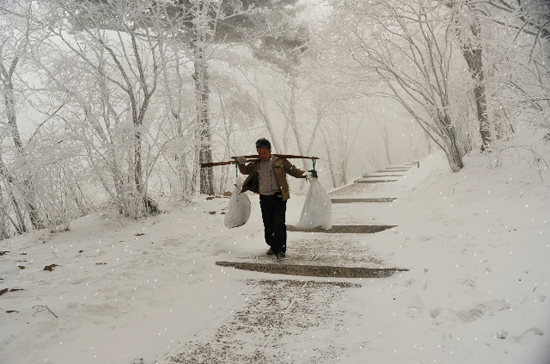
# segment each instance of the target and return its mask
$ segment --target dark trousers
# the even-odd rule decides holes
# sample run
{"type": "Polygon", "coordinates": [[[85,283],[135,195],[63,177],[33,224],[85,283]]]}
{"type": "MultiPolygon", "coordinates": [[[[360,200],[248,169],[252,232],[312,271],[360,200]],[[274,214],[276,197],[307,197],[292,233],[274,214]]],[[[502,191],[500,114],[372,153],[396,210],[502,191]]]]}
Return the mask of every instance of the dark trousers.
{"type": "Polygon", "coordinates": [[[260,204],[264,226],[265,238],[266,242],[275,253],[282,252],[286,252],[286,239],[287,237],[285,221],[286,217],[286,201],[283,201],[280,195],[267,196],[265,195],[260,195],[260,204]]]}

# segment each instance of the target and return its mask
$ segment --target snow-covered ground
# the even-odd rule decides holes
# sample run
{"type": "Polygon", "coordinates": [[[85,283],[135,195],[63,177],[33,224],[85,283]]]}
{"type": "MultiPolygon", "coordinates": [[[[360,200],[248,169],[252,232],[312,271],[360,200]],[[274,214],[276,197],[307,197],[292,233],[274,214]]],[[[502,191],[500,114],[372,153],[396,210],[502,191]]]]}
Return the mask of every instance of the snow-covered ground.
{"type": "MultiPolygon", "coordinates": [[[[354,185],[345,192],[334,193],[334,197],[398,197],[394,203],[333,204],[333,221],[338,223],[397,224],[396,228],[375,234],[345,237],[358,240],[387,266],[411,269],[384,279],[331,279],[344,284],[328,289],[318,289],[328,278],[292,277],[223,268],[214,263],[264,253],[265,247],[257,197],[252,196],[252,215],[246,226],[225,230],[222,213],[229,199],[196,197],[191,204],[175,203],[166,206],[164,214],[135,222],[112,215],[91,215],[74,222],[71,231],[55,234],[36,232],[0,242],[0,289],[10,289],[0,296],[0,363],[25,363],[118,364],[166,362],[189,349],[189,342],[206,342],[220,336],[220,328],[239,323],[235,316],[253,300],[258,316],[270,301],[287,300],[292,304],[296,292],[307,293],[316,324],[285,322],[282,334],[266,333],[262,356],[269,352],[269,341],[279,341],[271,347],[284,347],[286,352],[268,353],[280,363],[517,363],[550,364],[550,171],[543,160],[550,161],[550,142],[543,142],[541,132],[527,131],[515,143],[519,146],[486,156],[474,152],[465,159],[466,167],[458,173],[451,172],[441,152],[434,153],[392,184],[354,185]],[[274,282],[271,289],[253,283],[263,280],[285,280],[284,287],[274,282]],[[520,146],[532,146],[540,155],[539,170],[532,152],[520,146]]],[[[293,195],[288,205],[287,223],[297,223],[305,197],[293,195]]],[[[289,233],[289,256],[293,240],[305,233],[289,233]]],[[[250,353],[259,348],[251,335],[250,353]]],[[[231,350],[238,345],[225,344],[223,350],[231,350]]],[[[239,351],[248,346],[241,341],[239,351]]]]}

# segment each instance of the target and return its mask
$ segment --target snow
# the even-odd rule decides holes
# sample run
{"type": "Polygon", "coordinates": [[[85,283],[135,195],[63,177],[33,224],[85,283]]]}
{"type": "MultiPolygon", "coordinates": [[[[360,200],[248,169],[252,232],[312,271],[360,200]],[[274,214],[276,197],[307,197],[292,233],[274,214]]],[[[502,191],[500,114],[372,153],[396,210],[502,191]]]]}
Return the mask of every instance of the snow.
{"type": "MultiPolygon", "coordinates": [[[[388,267],[404,267],[410,270],[382,279],[333,279],[275,275],[218,267],[214,262],[237,260],[266,252],[257,197],[252,195],[252,215],[246,226],[226,230],[222,218],[229,199],[197,197],[190,203],[169,203],[161,215],[136,221],[105,213],[90,215],[73,222],[71,231],[54,234],[45,231],[30,233],[0,242],[0,251],[7,251],[0,259],[0,288],[21,289],[1,294],[0,357],[2,363],[147,363],[182,362],[194,348],[214,348],[210,358],[231,358],[227,351],[240,352],[232,358],[248,358],[250,362],[314,363],[523,363],[542,364],[550,362],[550,305],[548,279],[550,275],[550,213],[549,200],[550,172],[541,159],[539,171],[528,145],[548,160],[550,143],[541,141],[542,133],[529,130],[516,140],[516,146],[486,156],[473,151],[465,160],[465,168],[453,174],[440,151],[433,153],[395,182],[383,184],[353,184],[340,191],[332,191],[332,197],[398,197],[393,203],[333,204],[333,224],[394,224],[395,228],[374,234],[345,236],[357,240],[388,267]],[[256,332],[261,317],[269,323],[256,332]],[[268,320],[280,314],[283,319],[274,324],[268,320]],[[56,264],[51,272],[43,267],[56,264]]],[[[293,195],[288,204],[287,222],[291,224],[298,222],[305,197],[293,195]]],[[[295,239],[314,235],[289,232],[289,256],[295,239]]]]}

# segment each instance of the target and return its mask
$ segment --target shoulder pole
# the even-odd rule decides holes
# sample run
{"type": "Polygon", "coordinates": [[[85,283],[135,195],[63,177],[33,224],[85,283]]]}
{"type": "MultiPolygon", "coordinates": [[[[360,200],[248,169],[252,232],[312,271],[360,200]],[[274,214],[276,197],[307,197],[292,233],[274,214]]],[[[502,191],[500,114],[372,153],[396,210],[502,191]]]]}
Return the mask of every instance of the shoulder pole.
{"type": "MultiPolygon", "coordinates": [[[[237,164],[237,160],[230,160],[232,161],[211,162],[201,163],[200,166],[202,168],[212,167],[216,166],[233,164],[237,164]]],[[[315,160],[319,159],[318,157],[310,156],[293,155],[281,154],[272,154],[275,156],[285,158],[291,158],[312,159],[315,166],[315,160]]],[[[253,162],[259,160],[259,155],[245,155],[244,157],[248,159],[247,163],[248,162],[253,162]]],[[[235,155],[230,158],[237,158],[235,155]]]]}

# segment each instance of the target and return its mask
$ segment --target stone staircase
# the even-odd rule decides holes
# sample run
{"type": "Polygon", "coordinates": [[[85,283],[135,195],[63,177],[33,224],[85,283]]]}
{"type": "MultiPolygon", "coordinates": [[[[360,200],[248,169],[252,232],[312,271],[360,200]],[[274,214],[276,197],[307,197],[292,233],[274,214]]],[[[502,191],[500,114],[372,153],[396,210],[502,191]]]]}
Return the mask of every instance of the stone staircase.
{"type": "Polygon", "coordinates": [[[329,193],[333,203],[333,228],[328,230],[317,229],[301,230],[289,225],[287,258],[280,263],[265,254],[242,256],[233,261],[216,261],[222,270],[230,269],[249,270],[252,278],[240,281],[239,295],[245,298],[238,307],[225,307],[233,314],[213,332],[208,331],[182,341],[169,357],[164,359],[164,363],[310,363],[365,362],[367,353],[362,348],[367,345],[365,333],[355,332],[349,329],[368,307],[356,307],[353,299],[366,293],[361,291],[363,284],[374,285],[376,279],[382,279],[408,271],[403,267],[390,267],[372,251],[367,243],[370,235],[393,229],[391,205],[398,198],[392,195],[396,181],[405,177],[393,171],[405,172],[412,168],[412,164],[387,168],[379,174],[368,174],[349,185],[329,193]],[[361,182],[370,179],[377,179],[372,183],[361,182]],[[393,178],[380,180],[390,174],[393,178]]]}
{"type": "Polygon", "coordinates": [[[393,273],[408,270],[403,267],[388,267],[373,255],[357,236],[377,233],[397,227],[391,221],[391,212],[388,206],[398,198],[390,195],[383,197],[368,197],[374,192],[378,193],[391,193],[392,183],[405,176],[401,174],[394,174],[394,171],[407,172],[417,163],[389,167],[376,173],[366,174],[352,183],[329,193],[333,206],[333,224],[331,229],[301,229],[291,225],[287,225],[289,237],[286,259],[281,262],[274,261],[273,257],[261,256],[246,256],[232,262],[225,261],[216,263],[221,266],[267,273],[302,276],[358,278],[387,277],[393,273]],[[367,220],[384,219],[385,223],[368,223],[367,220]],[[345,236],[355,236],[352,238],[345,238],[345,236]],[[391,179],[385,178],[392,175],[391,179]]]}

